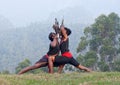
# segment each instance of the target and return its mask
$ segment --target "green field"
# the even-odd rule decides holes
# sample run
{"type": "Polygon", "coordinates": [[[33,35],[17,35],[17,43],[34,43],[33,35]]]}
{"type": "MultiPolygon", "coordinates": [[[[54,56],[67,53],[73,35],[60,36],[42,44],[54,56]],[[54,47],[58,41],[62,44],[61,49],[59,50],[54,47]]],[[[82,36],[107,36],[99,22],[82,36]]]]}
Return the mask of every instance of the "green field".
{"type": "Polygon", "coordinates": [[[16,75],[8,74],[10,75],[4,74],[0,74],[0,85],[120,85],[120,72],[95,72],[91,73],[70,73],[64,74],[66,73],[60,74],[50,74],[46,73],[32,74],[16,75]]]}

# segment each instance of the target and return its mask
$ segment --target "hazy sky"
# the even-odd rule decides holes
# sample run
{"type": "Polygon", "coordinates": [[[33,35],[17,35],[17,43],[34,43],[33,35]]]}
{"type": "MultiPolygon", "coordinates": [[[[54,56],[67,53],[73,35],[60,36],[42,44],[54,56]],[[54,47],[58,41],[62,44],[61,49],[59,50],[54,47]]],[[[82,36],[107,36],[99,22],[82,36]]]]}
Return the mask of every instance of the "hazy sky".
{"type": "Polygon", "coordinates": [[[120,10],[120,5],[119,7],[120,0],[0,0],[0,15],[1,15],[9,19],[14,25],[18,27],[21,26],[25,26],[25,25],[30,23],[31,22],[46,20],[49,17],[51,13],[56,12],[57,12],[63,9],[77,6],[81,6],[88,9],[93,9],[93,10],[90,11],[94,11],[94,7],[95,8],[99,10],[96,11],[101,12],[101,10],[104,12],[106,12],[106,9],[109,10],[114,10],[119,13],[120,13],[120,11],[117,11],[118,9],[120,10]],[[105,9],[103,8],[107,8],[105,9]]]}

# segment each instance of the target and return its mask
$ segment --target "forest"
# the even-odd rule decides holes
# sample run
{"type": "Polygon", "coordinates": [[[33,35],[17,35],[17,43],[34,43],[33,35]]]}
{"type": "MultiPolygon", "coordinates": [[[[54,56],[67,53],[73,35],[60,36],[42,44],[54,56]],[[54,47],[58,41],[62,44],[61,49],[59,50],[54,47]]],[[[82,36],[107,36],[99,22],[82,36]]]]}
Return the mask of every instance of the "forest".
{"type": "Polygon", "coordinates": [[[77,53],[80,55],[77,58],[81,63],[82,64],[86,66],[91,67],[93,70],[98,71],[120,71],[120,17],[115,13],[111,13],[108,15],[103,14],[99,16],[96,18],[94,23],[84,29],[84,36],[81,37],[80,40],[79,44],[77,48],[77,53]]]}

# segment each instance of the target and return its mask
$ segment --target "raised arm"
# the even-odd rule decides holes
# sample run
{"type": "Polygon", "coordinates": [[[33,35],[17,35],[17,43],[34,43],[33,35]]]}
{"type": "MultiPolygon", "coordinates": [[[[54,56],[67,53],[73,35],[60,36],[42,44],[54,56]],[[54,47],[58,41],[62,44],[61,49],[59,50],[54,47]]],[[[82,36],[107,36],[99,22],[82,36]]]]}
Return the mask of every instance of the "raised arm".
{"type": "Polygon", "coordinates": [[[58,43],[58,39],[57,35],[54,35],[53,37],[53,41],[49,44],[53,47],[55,47],[58,43]]]}
{"type": "Polygon", "coordinates": [[[64,41],[68,38],[67,32],[64,26],[61,26],[60,30],[61,32],[62,37],[64,41]]]}

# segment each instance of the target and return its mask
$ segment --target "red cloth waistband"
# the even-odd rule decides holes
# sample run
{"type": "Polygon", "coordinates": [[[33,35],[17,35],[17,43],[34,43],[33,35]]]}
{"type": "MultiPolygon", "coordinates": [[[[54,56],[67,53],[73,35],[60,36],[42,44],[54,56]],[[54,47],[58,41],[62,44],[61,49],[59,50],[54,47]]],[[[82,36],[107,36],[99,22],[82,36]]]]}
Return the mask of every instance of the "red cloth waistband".
{"type": "Polygon", "coordinates": [[[62,55],[62,56],[70,58],[72,58],[72,53],[70,52],[64,52],[62,55]]]}

